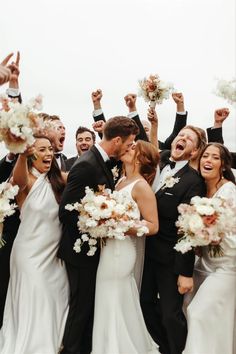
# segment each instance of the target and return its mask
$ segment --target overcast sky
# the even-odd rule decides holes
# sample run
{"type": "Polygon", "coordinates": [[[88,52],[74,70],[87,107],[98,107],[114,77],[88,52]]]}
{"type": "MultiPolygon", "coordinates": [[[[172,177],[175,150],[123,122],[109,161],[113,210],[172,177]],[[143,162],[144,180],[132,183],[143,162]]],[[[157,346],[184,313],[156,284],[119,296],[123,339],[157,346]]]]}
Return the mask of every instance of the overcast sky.
{"type": "MultiPolygon", "coordinates": [[[[212,126],[214,109],[226,106],[230,108],[231,113],[224,125],[224,132],[225,143],[232,151],[236,151],[236,110],[222,99],[214,95],[213,91],[216,85],[215,77],[230,79],[236,76],[235,0],[37,0],[12,0],[1,4],[0,41],[1,45],[0,58],[12,51],[20,50],[21,54],[20,70],[20,86],[24,101],[40,93],[44,96],[44,111],[51,114],[58,114],[66,126],[67,134],[64,152],[69,156],[75,154],[74,134],[79,125],[92,126],[92,111],[91,92],[100,87],[103,91],[103,106],[106,117],[127,113],[123,98],[129,92],[137,93],[138,79],[157,73],[162,80],[172,82],[177,90],[182,91],[185,97],[185,104],[189,114],[187,122],[205,128],[212,126]]],[[[175,105],[171,99],[157,107],[160,122],[159,137],[163,140],[172,130],[175,113],[175,105]]],[[[146,118],[147,104],[139,97],[137,105],[141,118],[146,118]]],[[[4,154],[3,144],[0,144],[0,156],[4,154]]],[[[1,92],[5,91],[6,85],[1,87],[1,92]]]]}

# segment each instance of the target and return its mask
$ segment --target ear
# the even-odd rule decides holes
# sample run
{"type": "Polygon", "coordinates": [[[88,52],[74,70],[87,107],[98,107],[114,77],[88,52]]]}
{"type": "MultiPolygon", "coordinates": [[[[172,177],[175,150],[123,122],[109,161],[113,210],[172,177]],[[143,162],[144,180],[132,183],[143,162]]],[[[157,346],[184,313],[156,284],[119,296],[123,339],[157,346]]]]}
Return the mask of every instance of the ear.
{"type": "Polygon", "coordinates": [[[121,137],[119,136],[115,137],[111,140],[113,140],[114,144],[119,145],[122,141],[121,137]]]}
{"type": "Polygon", "coordinates": [[[190,156],[190,160],[192,158],[194,154],[198,152],[199,149],[197,148],[195,148],[191,151],[190,156]]]}

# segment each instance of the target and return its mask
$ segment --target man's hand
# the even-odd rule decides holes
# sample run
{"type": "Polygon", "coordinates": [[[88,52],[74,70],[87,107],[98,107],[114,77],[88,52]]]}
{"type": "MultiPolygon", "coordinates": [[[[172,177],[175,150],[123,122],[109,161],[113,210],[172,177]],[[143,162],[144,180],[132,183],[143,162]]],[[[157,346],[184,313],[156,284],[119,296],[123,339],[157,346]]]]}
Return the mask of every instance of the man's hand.
{"type": "Polygon", "coordinates": [[[103,133],[103,131],[105,123],[103,120],[98,120],[100,121],[94,122],[92,126],[95,132],[99,133],[103,133]]]}
{"type": "Polygon", "coordinates": [[[221,108],[216,110],[215,109],[214,116],[214,128],[217,128],[222,127],[222,124],[224,121],[228,116],[230,112],[228,108],[221,108]]]}
{"type": "Polygon", "coordinates": [[[185,111],[184,102],[184,97],[182,93],[180,91],[179,93],[175,92],[176,93],[172,93],[172,97],[177,106],[177,112],[183,112],[185,111]]]}
{"type": "Polygon", "coordinates": [[[129,109],[129,113],[132,112],[137,111],[136,106],[136,101],[137,95],[135,94],[129,93],[131,94],[127,94],[124,98],[126,104],[129,109]]]}
{"type": "Polygon", "coordinates": [[[9,81],[9,88],[19,88],[19,83],[18,81],[20,72],[19,67],[20,57],[20,53],[18,50],[17,54],[16,61],[11,63],[9,67],[10,67],[11,71],[11,73],[9,81]]]}
{"type": "Polygon", "coordinates": [[[191,277],[187,277],[180,275],[179,274],[177,284],[179,293],[182,294],[184,294],[188,292],[192,292],[193,288],[193,278],[191,277]]]}
{"type": "Polygon", "coordinates": [[[94,107],[94,110],[101,109],[101,105],[102,91],[101,89],[97,89],[96,91],[92,92],[91,96],[93,103],[94,107]]]}
{"type": "Polygon", "coordinates": [[[1,62],[0,67],[0,85],[1,85],[9,81],[11,73],[11,70],[7,65],[10,59],[13,55],[13,53],[11,53],[1,62]]]}

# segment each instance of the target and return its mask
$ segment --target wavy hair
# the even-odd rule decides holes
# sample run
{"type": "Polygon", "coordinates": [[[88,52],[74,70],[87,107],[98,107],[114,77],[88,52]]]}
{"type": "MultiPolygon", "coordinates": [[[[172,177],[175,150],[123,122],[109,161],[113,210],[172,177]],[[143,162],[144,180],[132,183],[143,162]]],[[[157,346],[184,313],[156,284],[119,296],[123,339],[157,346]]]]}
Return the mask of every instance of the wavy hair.
{"type": "Polygon", "coordinates": [[[135,157],[134,155],[135,160],[139,162],[140,166],[140,173],[147,182],[148,182],[150,186],[153,182],[156,174],[157,166],[159,162],[160,158],[158,150],[154,145],[148,142],[142,140],[138,140],[136,143],[135,148],[135,157]]]}

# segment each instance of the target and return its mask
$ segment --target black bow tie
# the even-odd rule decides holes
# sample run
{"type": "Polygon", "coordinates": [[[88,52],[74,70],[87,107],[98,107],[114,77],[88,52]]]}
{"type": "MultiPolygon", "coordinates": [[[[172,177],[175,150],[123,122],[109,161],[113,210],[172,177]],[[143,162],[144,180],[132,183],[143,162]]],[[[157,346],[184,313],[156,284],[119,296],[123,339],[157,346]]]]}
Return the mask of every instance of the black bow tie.
{"type": "Polygon", "coordinates": [[[61,153],[54,153],[54,157],[57,159],[59,159],[61,157],[61,153]]]}
{"type": "Polygon", "coordinates": [[[176,162],[169,159],[168,162],[169,166],[170,164],[171,169],[174,169],[176,165],[176,162]]]}
{"type": "Polygon", "coordinates": [[[176,164],[176,162],[169,159],[165,159],[165,160],[161,162],[161,171],[165,166],[169,165],[171,169],[174,169],[176,164]]]}

